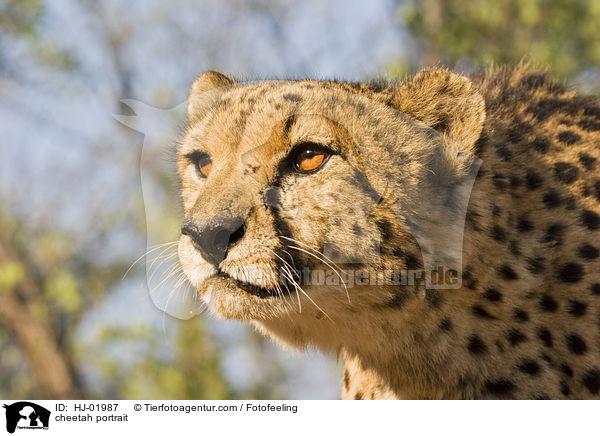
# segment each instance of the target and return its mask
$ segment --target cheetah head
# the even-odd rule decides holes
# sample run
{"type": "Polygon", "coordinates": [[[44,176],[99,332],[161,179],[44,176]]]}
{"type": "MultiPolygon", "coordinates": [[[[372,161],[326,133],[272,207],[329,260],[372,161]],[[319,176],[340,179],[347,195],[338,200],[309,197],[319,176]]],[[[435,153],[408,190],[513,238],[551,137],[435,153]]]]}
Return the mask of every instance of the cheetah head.
{"type": "Polygon", "coordinates": [[[222,317],[256,321],[281,320],[293,317],[337,318],[364,305],[378,304],[395,297],[389,285],[345,287],[348,272],[405,268],[420,264],[450,232],[447,218],[454,213],[448,199],[472,169],[475,144],[480,135],[485,117],[484,100],[467,78],[444,70],[427,70],[404,82],[366,85],[306,80],[240,84],[216,72],[203,73],[193,84],[188,102],[189,127],[178,148],[178,166],[185,214],[179,248],[179,258],[183,270],[212,312],[222,317]],[[326,281],[305,280],[316,269],[326,281]],[[418,232],[429,235],[432,246],[426,248],[418,232]]]}

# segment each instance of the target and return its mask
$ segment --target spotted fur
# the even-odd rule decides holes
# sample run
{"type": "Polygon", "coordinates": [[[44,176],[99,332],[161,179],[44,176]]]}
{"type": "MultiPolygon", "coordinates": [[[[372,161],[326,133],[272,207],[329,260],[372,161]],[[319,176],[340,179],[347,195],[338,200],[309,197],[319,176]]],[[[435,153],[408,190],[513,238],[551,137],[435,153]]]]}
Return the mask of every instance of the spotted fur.
{"type": "Polygon", "coordinates": [[[445,70],[426,70],[405,81],[355,84],[307,80],[240,84],[215,72],[204,73],[193,85],[189,103],[190,126],[179,148],[179,169],[186,220],[202,227],[219,216],[243,217],[245,235],[231,247],[219,268],[207,263],[184,234],[181,239],[180,260],[186,275],[215,315],[248,321],[281,343],[297,347],[313,346],[342,356],[346,362],[341,398],[352,399],[545,399],[600,398],[600,103],[597,98],[581,95],[550,79],[545,73],[520,67],[513,69],[498,69],[468,78],[445,70]],[[347,288],[330,285],[295,285],[303,268],[382,271],[421,268],[434,254],[444,250],[454,235],[460,234],[460,288],[433,290],[420,284],[398,285],[382,274],[380,284],[347,288]],[[305,141],[320,143],[335,151],[321,170],[309,175],[296,175],[286,164],[291,148],[305,141]],[[475,155],[481,162],[468,202],[464,230],[437,198],[452,198],[455,188],[477,170],[475,155]],[[186,156],[199,148],[211,156],[214,168],[207,179],[201,179],[186,156]],[[287,264],[291,279],[278,284],[278,274],[287,264]],[[418,234],[429,234],[429,246],[418,234]]]}

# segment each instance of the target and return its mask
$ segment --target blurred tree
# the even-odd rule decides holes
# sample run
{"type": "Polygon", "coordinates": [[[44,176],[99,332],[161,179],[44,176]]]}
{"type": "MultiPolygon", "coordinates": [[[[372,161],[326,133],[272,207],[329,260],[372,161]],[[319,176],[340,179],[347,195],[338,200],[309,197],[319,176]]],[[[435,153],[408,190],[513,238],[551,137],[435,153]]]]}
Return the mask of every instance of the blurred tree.
{"type": "Polygon", "coordinates": [[[174,355],[165,356],[161,336],[149,326],[145,325],[124,328],[118,327],[106,327],[103,332],[102,342],[107,343],[116,342],[127,343],[131,346],[144,344],[146,358],[137,361],[131,365],[124,364],[108,357],[99,362],[110,383],[108,390],[128,399],[232,399],[233,394],[231,389],[222,377],[220,366],[221,351],[216,344],[208,340],[204,325],[196,319],[178,322],[178,329],[172,344],[174,355]]]}
{"type": "Polygon", "coordinates": [[[0,6],[0,26],[5,32],[9,32],[20,35],[31,35],[36,33],[36,27],[42,11],[42,3],[38,0],[5,0],[0,6]]]}
{"type": "MultiPolygon", "coordinates": [[[[162,398],[181,399],[204,398],[230,398],[235,394],[221,373],[222,352],[207,333],[204,317],[175,323],[175,331],[167,347],[161,340],[161,326],[150,325],[106,327],[95,344],[104,351],[116,347],[139,348],[144,351],[127,364],[122,357],[108,352],[95,362],[86,361],[89,350],[81,347],[77,327],[106,300],[132,262],[131,253],[105,253],[111,239],[144,240],[145,230],[143,203],[139,197],[133,199],[125,194],[131,186],[120,184],[119,189],[123,196],[112,194],[108,203],[95,203],[96,198],[88,197],[78,227],[64,228],[56,225],[55,204],[50,199],[48,208],[24,212],[3,197],[0,212],[0,398],[162,398]],[[82,379],[82,367],[86,363],[99,372],[102,382],[92,387],[82,379]]],[[[45,72],[49,68],[67,80],[80,80],[79,62],[69,48],[40,34],[37,29],[44,23],[45,4],[35,0],[20,1],[9,0],[0,6],[0,92],[6,83],[30,85],[29,74],[35,70],[45,72]],[[7,62],[3,50],[18,41],[17,61],[7,62]]],[[[36,113],[24,101],[7,99],[7,91],[0,103],[34,121],[42,121],[43,127],[71,136],[86,147],[89,165],[80,167],[80,173],[67,181],[53,178],[60,195],[82,176],[105,165],[113,178],[122,173],[135,183],[134,189],[139,193],[139,152],[119,148],[121,144],[136,142],[133,131],[115,123],[106,137],[92,138],[72,123],[59,124],[44,112],[36,113]]],[[[116,19],[107,2],[83,2],[69,7],[83,6],[102,48],[103,60],[114,76],[107,113],[127,111],[120,104],[121,98],[131,96],[134,69],[128,53],[135,23],[116,19]]],[[[172,176],[156,171],[157,186],[170,195],[177,195],[172,188],[172,176]]],[[[272,397],[268,377],[247,388],[252,392],[261,392],[264,398],[272,397]]],[[[175,209],[161,216],[166,227],[180,220],[175,209]]],[[[16,183],[21,186],[30,183],[25,177],[17,177],[16,183]]],[[[143,271],[133,270],[139,279],[143,281],[143,271]]],[[[93,76],[88,76],[89,86],[94,88],[93,76]]],[[[234,392],[238,397],[246,392],[234,392]]]]}
{"type": "MultiPolygon", "coordinates": [[[[71,362],[55,332],[51,311],[47,310],[48,302],[44,297],[43,285],[37,280],[38,272],[30,265],[24,254],[17,251],[14,241],[2,235],[0,242],[0,323],[9,334],[3,334],[5,348],[14,340],[27,360],[30,370],[34,377],[38,395],[47,398],[55,398],[59,399],[80,396],[80,390],[72,369],[71,362]]],[[[7,219],[3,219],[0,225],[4,232],[11,227],[7,219]]],[[[18,391],[19,387],[12,385],[18,391]]]]}
{"type": "Polygon", "coordinates": [[[4,0],[0,5],[0,38],[6,42],[0,45],[0,72],[14,76],[15,71],[11,71],[10,66],[6,60],[4,51],[9,42],[19,40],[27,45],[29,54],[36,60],[51,68],[61,70],[67,70],[75,68],[77,64],[75,56],[59,44],[51,40],[39,37],[38,27],[44,15],[44,3],[40,0],[4,0]]]}
{"type": "Polygon", "coordinates": [[[548,66],[553,73],[560,77],[573,77],[590,70],[596,70],[600,64],[600,0],[581,1],[577,0],[479,0],[468,2],[457,0],[433,0],[415,1],[411,0],[400,5],[400,15],[419,46],[412,63],[411,69],[426,65],[445,64],[453,67],[458,63],[474,67],[493,64],[514,64],[524,59],[541,66],[548,66]]]}

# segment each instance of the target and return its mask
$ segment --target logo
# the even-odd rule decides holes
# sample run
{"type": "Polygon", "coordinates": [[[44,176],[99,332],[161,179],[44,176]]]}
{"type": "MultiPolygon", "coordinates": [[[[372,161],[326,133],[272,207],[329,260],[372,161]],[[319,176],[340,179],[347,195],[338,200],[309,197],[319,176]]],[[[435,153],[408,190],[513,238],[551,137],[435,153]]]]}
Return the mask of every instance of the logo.
{"type": "Polygon", "coordinates": [[[22,401],[7,405],[2,405],[6,410],[6,428],[9,433],[14,433],[16,429],[41,429],[48,430],[49,422],[51,412],[43,407],[31,402],[22,401]]]}

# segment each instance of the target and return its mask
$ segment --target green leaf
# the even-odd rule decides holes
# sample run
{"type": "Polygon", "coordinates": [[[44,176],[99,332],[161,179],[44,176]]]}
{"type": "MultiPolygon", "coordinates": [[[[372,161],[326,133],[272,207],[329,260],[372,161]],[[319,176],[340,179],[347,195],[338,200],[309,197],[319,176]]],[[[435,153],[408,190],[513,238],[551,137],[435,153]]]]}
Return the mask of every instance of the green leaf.
{"type": "Polygon", "coordinates": [[[67,271],[61,271],[56,274],[51,276],[46,283],[46,294],[52,299],[57,302],[57,304],[67,312],[74,312],[81,306],[81,297],[78,291],[77,282],[74,276],[67,271]]]}
{"type": "Polygon", "coordinates": [[[19,285],[25,277],[25,269],[20,263],[11,261],[9,262],[0,263],[0,291],[6,291],[11,290],[15,287],[19,285]]]}

